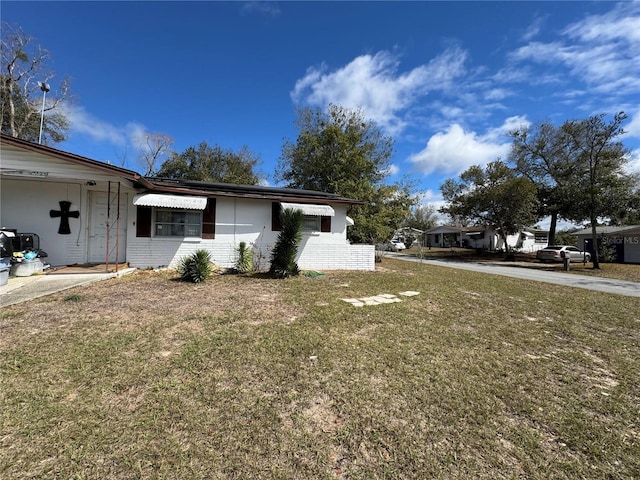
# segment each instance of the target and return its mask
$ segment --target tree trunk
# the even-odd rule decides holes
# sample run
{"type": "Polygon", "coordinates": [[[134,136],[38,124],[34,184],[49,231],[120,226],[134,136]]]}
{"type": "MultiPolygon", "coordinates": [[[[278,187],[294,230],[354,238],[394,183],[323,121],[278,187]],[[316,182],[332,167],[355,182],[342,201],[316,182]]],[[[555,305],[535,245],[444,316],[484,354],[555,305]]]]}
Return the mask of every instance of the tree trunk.
{"type": "Polygon", "coordinates": [[[554,211],[551,215],[549,231],[548,240],[548,245],[555,245],[555,236],[556,232],[557,224],[558,213],[554,211]]]}

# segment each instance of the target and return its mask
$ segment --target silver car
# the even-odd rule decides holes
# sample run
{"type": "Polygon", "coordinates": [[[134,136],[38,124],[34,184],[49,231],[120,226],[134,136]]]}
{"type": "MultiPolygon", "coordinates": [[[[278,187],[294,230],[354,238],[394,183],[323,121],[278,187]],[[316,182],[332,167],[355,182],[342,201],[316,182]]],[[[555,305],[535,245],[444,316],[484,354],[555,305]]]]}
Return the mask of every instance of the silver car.
{"type": "Polygon", "coordinates": [[[543,262],[552,261],[562,262],[567,255],[573,261],[591,262],[591,253],[582,251],[575,246],[561,245],[555,245],[553,246],[548,246],[541,250],[537,251],[537,259],[543,262]]]}

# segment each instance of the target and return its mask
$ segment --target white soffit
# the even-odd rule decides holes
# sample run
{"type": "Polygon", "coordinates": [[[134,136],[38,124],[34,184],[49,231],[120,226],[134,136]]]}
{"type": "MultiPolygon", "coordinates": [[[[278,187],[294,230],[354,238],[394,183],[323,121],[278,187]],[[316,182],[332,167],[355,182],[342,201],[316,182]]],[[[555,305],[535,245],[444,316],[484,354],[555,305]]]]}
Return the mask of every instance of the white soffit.
{"type": "Polygon", "coordinates": [[[305,215],[316,216],[335,216],[335,211],[331,206],[325,205],[312,204],[294,203],[290,203],[280,202],[283,209],[301,210],[305,215]]]}
{"type": "Polygon", "coordinates": [[[206,208],[207,202],[207,197],[158,194],[139,194],[134,197],[133,202],[134,206],[139,206],[160,207],[182,209],[203,210],[206,208]]]}

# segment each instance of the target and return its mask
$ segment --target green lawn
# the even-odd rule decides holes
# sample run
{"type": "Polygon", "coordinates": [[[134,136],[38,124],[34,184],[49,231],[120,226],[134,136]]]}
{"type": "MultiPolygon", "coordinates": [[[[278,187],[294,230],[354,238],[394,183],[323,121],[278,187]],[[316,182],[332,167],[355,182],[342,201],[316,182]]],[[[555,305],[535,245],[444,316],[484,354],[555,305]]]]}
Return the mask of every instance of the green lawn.
{"type": "Polygon", "coordinates": [[[177,282],[171,273],[144,272],[75,289],[20,305],[3,308],[0,317],[0,477],[4,479],[32,478],[95,479],[332,479],[478,479],[632,479],[640,477],[640,299],[386,259],[375,273],[331,272],[322,278],[298,277],[281,281],[257,277],[224,275],[198,285],[177,282]],[[356,308],[340,300],[411,290],[421,292],[398,303],[356,308]]]}

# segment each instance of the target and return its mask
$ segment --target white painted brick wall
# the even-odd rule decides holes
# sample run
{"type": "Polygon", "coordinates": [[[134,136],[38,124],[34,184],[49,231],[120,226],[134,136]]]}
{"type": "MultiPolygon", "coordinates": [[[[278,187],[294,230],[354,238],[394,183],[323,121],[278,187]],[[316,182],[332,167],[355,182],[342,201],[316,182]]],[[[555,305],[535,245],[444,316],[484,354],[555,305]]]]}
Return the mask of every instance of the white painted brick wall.
{"type": "MultiPolygon", "coordinates": [[[[225,268],[233,267],[236,260],[236,251],[237,245],[226,241],[206,240],[191,242],[181,242],[177,240],[151,238],[136,238],[129,241],[127,256],[130,266],[143,269],[150,268],[167,267],[174,268],[183,257],[187,256],[200,249],[205,249],[209,251],[214,263],[225,268]]],[[[299,251],[297,262],[300,268],[304,270],[374,270],[374,246],[368,245],[332,244],[320,245],[309,244],[299,251]]],[[[268,269],[271,245],[256,245],[254,248],[261,248],[265,258],[263,266],[268,269]]]]}
{"type": "MultiPolygon", "coordinates": [[[[216,238],[211,240],[198,239],[190,240],[152,237],[153,238],[135,238],[135,211],[130,211],[130,221],[127,244],[127,260],[132,267],[141,268],[175,267],[181,259],[200,249],[208,249],[215,264],[226,268],[233,267],[236,261],[236,250],[241,240],[245,242],[256,252],[260,251],[263,258],[260,267],[268,270],[270,263],[270,254],[279,233],[271,231],[271,202],[242,199],[218,198],[216,208],[216,238]]],[[[299,248],[298,265],[302,270],[374,270],[374,247],[370,245],[349,245],[346,239],[346,207],[339,205],[335,207],[336,215],[332,220],[332,231],[327,233],[313,232],[305,232],[299,248]]]]}

